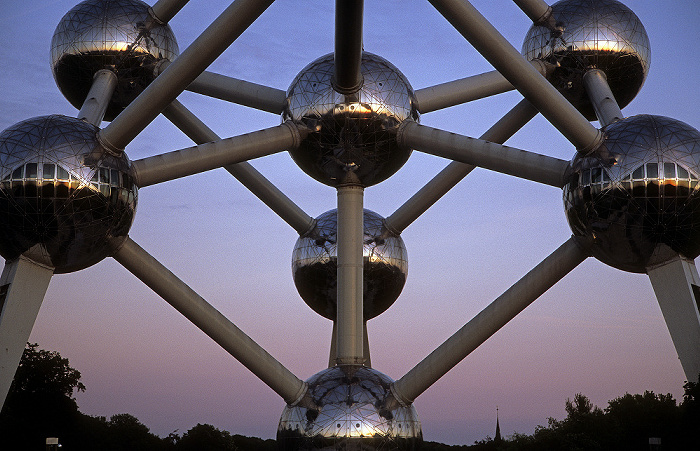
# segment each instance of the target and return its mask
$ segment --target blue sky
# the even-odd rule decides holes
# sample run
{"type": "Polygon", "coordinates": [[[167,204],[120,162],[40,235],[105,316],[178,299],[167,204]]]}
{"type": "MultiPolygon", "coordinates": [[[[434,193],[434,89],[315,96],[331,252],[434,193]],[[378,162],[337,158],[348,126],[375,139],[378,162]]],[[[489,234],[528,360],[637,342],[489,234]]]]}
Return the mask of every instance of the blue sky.
{"type": "MultiPolygon", "coordinates": [[[[494,432],[496,405],[500,406],[501,431],[530,433],[549,416],[564,417],[564,400],[581,391],[602,407],[613,397],[648,390],[680,396],[685,379],[647,276],[628,274],[588,259],[427,391],[415,403],[426,439],[455,444],[470,443],[494,432]]],[[[83,271],[53,278],[30,339],[65,356],[82,372],[87,391],[76,396],[82,411],[95,416],[131,412],[160,436],[205,422],[240,434],[274,437],[283,400],[111,258],[83,271]]],[[[476,170],[402,233],[409,255],[409,278],[400,299],[386,312],[368,324],[373,366],[396,380],[568,238],[571,233],[564,217],[560,190],[484,170],[476,170]]],[[[331,323],[307,308],[294,289],[289,263],[297,233],[222,169],[142,189],[131,237],[304,380],[327,365],[331,323]]],[[[425,0],[369,0],[365,1],[364,48],[396,64],[416,89],[493,69],[425,0]]],[[[333,49],[333,2],[277,0],[209,69],[284,90],[303,66],[333,49]]],[[[37,3],[2,0],[0,63],[0,129],[39,114],[77,114],[55,86],[49,65],[50,38],[60,19],[76,2],[60,0],[37,3]]],[[[637,98],[622,111],[628,116],[643,113],[670,116],[700,128],[698,77],[700,56],[696,43],[700,33],[700,5],[691,0],[656,2],[627,0],[626,4],[640,17],[650,37],[652,56],[650,75],[637,98]]],[[[335,207],[336,192],[304,175],[285,153],[255,160],[251,163],[313,217],[335,207]]],[[[446,160],[414,152],[406,166],[387,181],[365,190],[365,207],[387,217],[447,164],[446,160]]],[[[223,138],[279,124],[280,117],[185,92],[179,99],[223,138]]],[[[423,124],[478,137],[522,98],[514,92],[421,116],[423,124]]],[[[132,160],[192,145],[190,140],[160,116],[125,149],[132,160]]],[[[540,115],[507,144],[564,159],[573,157],[574,148],[540,115]]],[[[192,0],[170,23],[182,51],[229,3],[221,0],[192,0]]],[[[519,49],[530,22],[513,2],[476,0],[472,3],[519,49]]]]}

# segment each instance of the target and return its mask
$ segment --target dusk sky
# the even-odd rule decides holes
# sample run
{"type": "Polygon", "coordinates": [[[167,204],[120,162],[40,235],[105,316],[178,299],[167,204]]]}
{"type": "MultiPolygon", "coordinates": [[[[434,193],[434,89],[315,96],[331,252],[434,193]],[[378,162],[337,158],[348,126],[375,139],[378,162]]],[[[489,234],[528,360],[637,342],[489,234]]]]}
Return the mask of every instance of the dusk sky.
{"type": "MultiPolygon", "coordinates": [[[[682,397],[685,378],[647,276],[626,273],[589,258],[418,398],[415,403],[426,440],[465,445],[494,434],[497,405],[502,433],[531,433],[550,416],[564,418],[564,401],[581,392],[602,408],[614,397],[647,390],[682,397]]],[[[279,396],[110,257],[85,271],[53,277],[30,339],[44,349],[60,351],[81,374],[87,391],[76,396],[81,412],[92,415],[134,414],[156,434],[181,433],[202,422],[239,434],[273,438],[284,403],[279,396]]],[[[570,237],[559,189],[478,168],[402,233],[409,255],[409,277],[396,304],[368,324],[373,367],[396,380],[570,237]]],[[[141,189],[131,237],[303,380],[327,367],[332,323],[305,306],[293,284],[289,261],[298,234],[223,169],[141,189]]],[[[493,70],[426,0],[365,0],[364,48],[396,64],[416,89],[493,70]]],[[[0,1],[0,131],[24,119],[47,114],[78,114],[56,88],[48,60],[53,29],[77,0],[0,1]]],[[[311,61],[333,50],[334,2],[330,0],[278,0],[210,67],[211,71],[282,89],[311,61]]],[[[661,1],[625,0],[646,27],[652,50],[650,73],[639,95],[622,112],[627,116],[644,113],[670,116],[700,129],[700,4],[695,0],[661,1]]],[[[251,162],[313,218],[336,206],[336,191],[306,176],[285,152],[251,162]]],[[[445,166],[447,160],[414,152],[406,165],[389,180],[365,190],[365,207],[387,217],[445,166]]],[[[223,138],[280,124],[279,116],[184,92],[178,99],[223,138]]],[[[516,91],[421,116],[422,123],[477,138],[523,97],[516,91]]],[[[161,115],[125,148],[131,160],[191,146],[192,142],[161,115]]],[[[574,147],[540,115],[506,144],[567,160],[574,156],[574,147]]],[[[182,52],[230,2],[223,0],[193,0],[170,22],[182,52]]],[[[511,0],[474,0],[474,4],[518,50],[531,23],[511,0]]]]}

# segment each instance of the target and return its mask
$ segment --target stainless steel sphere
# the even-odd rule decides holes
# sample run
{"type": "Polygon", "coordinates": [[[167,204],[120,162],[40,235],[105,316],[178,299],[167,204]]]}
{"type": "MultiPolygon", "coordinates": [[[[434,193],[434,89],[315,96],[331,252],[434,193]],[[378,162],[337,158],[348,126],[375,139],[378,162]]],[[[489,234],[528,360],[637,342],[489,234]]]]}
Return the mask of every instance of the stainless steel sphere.
{"type": "Polygon", "coordinates": [[[74,118],[55,115],[29,119],[8,128],[0,134],[0,255],[9,260],[23,255],[38,263],[54,267],[56,273],[72,272],[91,266],[110,254],[109,238],[126,238],[133,220],[137,199],[137,189],[134,184],[130,163],[124,154],[117,156],[107,152],[96,139],[97,127],[74,118]]]}
{"type": "Polygon", "coordinates": [[[417,450],[422,442],[422,432],[415,408],[411,405],[388,410],[383,407],[384,403],[391,394],[390,385],[393,381],[387,376],[371,368],[355,366],[337,366],[321,371],[307,380],[309,392],[319,409],[312,410],[297,406],[285,407],[280,420],[277,435],[278,449],[285,451],[320,450],[340,449],[349,450],[417,450]]]}
{"type": "Polygon", "coordinates": [[[551,78],[552,82],[565,97],[589,120],[596,120],[594,110],[586,94],[582,79],[584,73],[590,68],[596,68],[605,72],[610,87],[620,107],[628,105],[641,89],[649,71],[651,51],[648,36],[640,20],[629,8],[616,0],[563,0],[552,5],[552,14],[561,30],[557,33],[544,26],[532,25],[525,38],[521,53],[529,60],[539,59],[558,65],[551,78]]]}
{"type": "Polygon", "coordinates": [[[364,81],[360,91],[351,95],[340,94],[333,89],[334,55],[329,54],[314,61],[299,73],[288,89],[286,106],[282,115],[282,120],[291,120],[310,129],[311,133],[304,139],[300,147],[290,152],[293,159],[308,175],[325,184],[335,186],[343,182],[348,172],[353,172],[363,186],[374,185],[393,175],[408,159],[412,150],[398,146],[395,135],[399,125],[405,120],[418,120],[419,115],[413,90],[406,78],[396,67],[381,57],[365,52],[362,57],[361,72],[364,81]]]}
{"type": "Polygon", "coordinates": [[[104,119],[112,121],[155,77],[156,64],[163,60],[171,61],[180,53],[173,33],[167,24],[154,23],[148,12],[149,5],[139,0],[87,0],[78,4],[62,18],[53,35],[51,49],[51,66],[55,80],[61,92],[73,106],[80,109],[92,84],[95,73],[102,69],[112,70],[117,76],[118,82],[104,119]]]}
{"type": "MultiPolygon", "coordinates": [[[[328,319],[335,320],[337,305],[337,210],[333,209],[319,216],[316,220],[316,225],[312,231],[298,239],[294,248],[292,260],[292,271],[296,287],[303,300],[315,311],[328,319]]],[[[364,224],[363,267],[363,308],[365,320],[376,317],[390,307],[401,293],[407,277],[408,269],[407,251],[401,237],[389,231],[384,224],[384,218],[374,212],[365,209],[363,217],[364,224]]]]}
{"type": "Polygon", "coordinates": [[[603,262],[620,269],[633,272],[645,272],[647,267],[663,263],[677,253],[691,259],[700,255],[700,191],[698,187],[700,176],[700,132],[682,122],[662,116],[638,115],[616,122],[605,128],[605,140],[598,150],[588,155],[577,154],[571,164],[573,170],[564,191],[564,202],[568,221],[574,235],[594,238],[593,255],[603,262]]]}

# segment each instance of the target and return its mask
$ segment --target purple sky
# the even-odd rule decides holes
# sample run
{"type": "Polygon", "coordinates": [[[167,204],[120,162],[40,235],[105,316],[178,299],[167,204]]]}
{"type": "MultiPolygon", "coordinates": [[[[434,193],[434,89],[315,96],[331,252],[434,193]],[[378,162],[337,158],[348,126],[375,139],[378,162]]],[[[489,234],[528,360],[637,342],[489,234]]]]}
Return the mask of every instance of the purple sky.
{"type": "MultiPolygon", "coordinates": [[[[503,433],[530,433],[549,416],[563,418],[565,399],[581,392],[602,408],[614,397],[651,390],[681,398],[685,379],[647,276],[623,273],[590,258],[419,397],[415,403],[426,439],[464,445],[494,433],[496,405],[503,433]]],[[[44,349],[57,350],[81,371],[87,391],[76,396],[81,410],[89,415],[133,414],[160,436],[204,422],[240,434],[273,438],[284,401],[111,258],[81,272],[54,277],[30,338],[44,349]]],[[[401,297],[387,312],[368,323],[373,366],[396,380],[569,237],[559,189],[477,169],[402,234],[409,253],[409,278],[401,297]]],[[[131,237],[199,293],[303,380],[327,366],[331,323],[307,308],[294,289],[289,263],[297,234],[225,171],[217,170],[141,190],[131,237]]],[[[364,47],[397,65],[416,89],[493,69],[425,0],[366,0],[365,7],[364,47]]],[[[76,0],[34,2],[3,0],[0,23],[0,130],[32,116],[77,113],[55,87],[49,65],[49,47],[54,28],[76,0]]],[[[333,1],[278,1],[209,68],[213,71],[283,89],[306,64],[333,49],[333,1]]],[[[637,98],[622,111],[628,116],[641,113],[666,115],[700,128],[698,77],[700,70],[700,4],[693,0],[656,2],[626,0],[647,28],[652,48],[651,73],[637,98]]],[[[253,165],[313,217],[335,207],[335,191],[305,176],[284,153],[254,161],[253,165]]],[[[387,181],[365,191],[365,207],[386,217],[447,164],[445,160],[415,152],[403,169],[387,181]]],[[[231,136],[279,124],[279,117],[185,92],[179,99],[222,137],[231,136]]],[[[421,123],[477,137],[522,98],[515,92],[424,115],[421,123]]],[[[192,142],[161,116],[125,149],[132,160],[189,146],[192,142]]],[[[575,149],[540,116],[507,144],[567,160],[575,149]]],[[[192,0],[171,23],[182,51],[229,3],[222,0],[192,0]]],[[[519,50],[530,23],[510,0],[472,2],[519,50]]]]}

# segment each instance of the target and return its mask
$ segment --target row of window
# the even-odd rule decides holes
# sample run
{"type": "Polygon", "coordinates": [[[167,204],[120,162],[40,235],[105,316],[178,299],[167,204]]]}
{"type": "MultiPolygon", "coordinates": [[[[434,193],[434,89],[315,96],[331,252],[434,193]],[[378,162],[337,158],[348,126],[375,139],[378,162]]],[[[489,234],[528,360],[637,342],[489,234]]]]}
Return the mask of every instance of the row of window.
{"type": "MultiPolygon", "coordinates": [[[[81,180],[76,176],[70,173],[63,166],[47,163],[42,164],[34,163],[25,163],[27,164],[17,167],[11,174],[7,174],[1,181],[27,181],[40,180],[47,181],[78,182],[81,180]]],[[[118,188],[132,189],[133,184],[133,178],[129,175],[114,169],[100,167],[94,174],[91,180],[92,184],[107,185],[118,188]]]]}
{"type": "Polygon", "coordinates": [[[69,181],[45,181],[37,180],[15,181],[0,181],[0,190],[11,194],[16,198],[67,199],[75,194],[79,197],[85,196],[90,191],[94,193],[98,192],[112,203],[120,202],[130,204],[134,202],[135,198],[135,192],[124,188],[115,187],[108,185],[91,182],[88,186],[90,190],[85,190],[85,184],[77,180],[73,179],[69,181]]]}
{"type": "MultiPolygon", "coordinates": [[[[668,181],[675,180],[679,182],[686,181],[695,183],[693,187],[697,185],[698,177],[683,167],[672,162],[666,162],[660,167],[659,163],[647,163],[641,165],[623,179],[623,181],[627,181],[654,180],[663,179],[668,181]]],[[[586,186],[596,184],[608,184],[611,182],[609,176],[606,171],[599,167],[581,171],[580,178],[580,186],[586,186]]]]}

